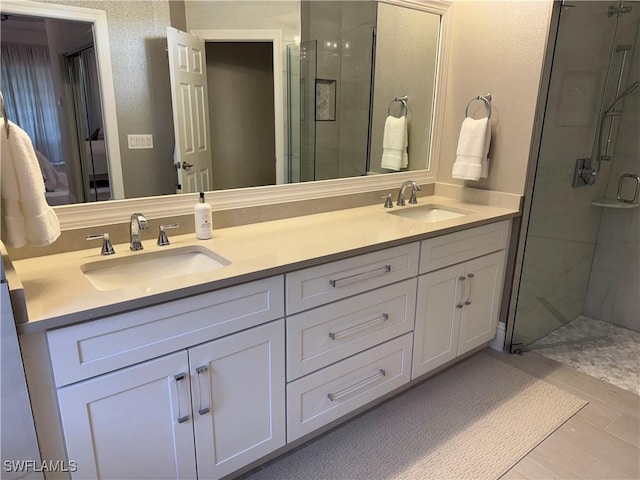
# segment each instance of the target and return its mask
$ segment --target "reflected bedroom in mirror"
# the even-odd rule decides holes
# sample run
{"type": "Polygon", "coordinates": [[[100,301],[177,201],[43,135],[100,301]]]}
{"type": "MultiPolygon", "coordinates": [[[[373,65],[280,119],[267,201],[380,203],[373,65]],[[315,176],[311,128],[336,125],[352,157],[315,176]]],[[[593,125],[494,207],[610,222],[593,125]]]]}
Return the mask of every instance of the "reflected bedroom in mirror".
{"type": "Polygon", "coordinates": [[[85,3],[80,7],[105,9],[106,27],[56,12],[47,5],[78,5],[78,1],[52,0],[33,9],[34,1],[7,0],[1,4],[2,91],[9,119],[26,131],[32,140],[44,179],[48,204],[57,205],[345,178],[428,169],[441,16],[400,1],[181,1],[151,0],[85,3]],[[97,53],[99,42],[108,42],[115,109],[108,109],[103,61],[97,53]]]}

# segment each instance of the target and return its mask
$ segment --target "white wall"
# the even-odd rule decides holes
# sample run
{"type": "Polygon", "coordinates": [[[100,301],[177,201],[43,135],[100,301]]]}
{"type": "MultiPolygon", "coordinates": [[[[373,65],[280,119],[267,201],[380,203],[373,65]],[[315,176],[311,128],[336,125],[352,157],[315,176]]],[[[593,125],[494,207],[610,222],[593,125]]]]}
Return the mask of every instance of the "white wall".
{"type": "MultiPolygon", "coordinates": [[[[552,0],[518,1],[461,1],[454,1],[452,8],[453,23],[450,41],[449,61],[442,143],[437,174],[437,181],[518,194],[524,194],[529,153],[542,68],[552,7],[552,0]],[[492,135],[489,177],[478,182],[455,180],[451,177],[460,127],[468,100],[485,92],[493,94],[492,135]]],[[[476,118],[482,116],[482,109],[477,112],[470,108],[470,114],[475,113],[476,118]]],[[[475,101],[474,107],[482,108],[482,104],[475,101]]]]}
{"type": "MultiPolygon", "coordinates": [[[[373,116],[372,123],[371,170],[380,173],[390,171],[380,168],[382,153],[382,141],[389,104],[395,97],[408,96],[408,141],[409,163],[408,170],[424,170],[427,166],[429,149],[433,101],[433,92],[435,84],[435,61],[437,57],[439,16],[428,12],[419,12],[384,4],[378,4],[378,22],[373,116]]],[[[400,111],[399,102],[391,106],[393,116],[398,116],[400,111]]]]}

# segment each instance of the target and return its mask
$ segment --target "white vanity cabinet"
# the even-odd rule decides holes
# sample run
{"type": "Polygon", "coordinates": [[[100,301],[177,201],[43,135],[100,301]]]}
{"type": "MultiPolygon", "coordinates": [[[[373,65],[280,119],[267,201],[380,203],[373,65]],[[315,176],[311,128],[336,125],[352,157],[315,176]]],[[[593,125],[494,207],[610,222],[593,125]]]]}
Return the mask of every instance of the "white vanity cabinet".
{"type": "Polygon", "coordinates": [[[420,272],[424,274],[419,277],[417,299],[412,372],[412,378],[416,378],[453,359],[491,340],[496,334],[501,298],[507,244],[510,221],[503,221],[423,241],[420,272]],[[446,267],[448,263],[461,262],[446,267]]]}
{"type": "Polygon", "coordinates": [[[326,427],[407,385],[410,381],[490,341],[496,334],[510,219],[334,261],[243,284],[47,331],[46,337],[67,457],[78,465],[72,478],[134,478],[216,479],[228,476],[286,445],[326,427]]]}
{"type": "Polygon", "coordinates": [[[187,352],[183,351],[69,386],[58,390],[58,399],[68,458],[77,462],[77,470],[71,477],[84,479],[147,478],[162,478],[187,479],[196,477],[195,455],[190,406],[190,390],[187,352]]]}
{"type": "Polygon", "coordinates": [[[75,478],[192,478],[211,479],[220,478],[285,445],[285,367],[284,320],[272,317],[282,317],[284,302],[282,277],[274,277],[174,302],[48,332],[54,376],[58,383],[80,376],[80,381],[59,387],[57,393],[63,433],[69,460],[77,461],[78,471],[71,475],[75,478]],[[170,348],[172,352],[149,360],[149,350],[164,352],[170,348]],[[82,377],[90,369],[111,370],[96,376],[82,377]],[[120,368],[128,357],[144,361],[120,368]],[[115,344],[110,340],[122,337],[124,331],[129,334],[125,341],[115,344]],[[227,332],[233,322],[238,333],[219,335],[227,332]],[[183,309],[181,314],[167,316],[175,308],[183,309]],[[67,366],[71,369],[70,378],[63,373],[67,366]],[[176,351],[175,344],[183,347],[176,351]]]}
{"type": "Polygon", "coordinates": [[[419,243],[415,242],[294,272],[286,275],[287,305],[287,438],[289,442],[298,439],[401,386],[410,381],[416,283],[419,259],[419,243]]]}

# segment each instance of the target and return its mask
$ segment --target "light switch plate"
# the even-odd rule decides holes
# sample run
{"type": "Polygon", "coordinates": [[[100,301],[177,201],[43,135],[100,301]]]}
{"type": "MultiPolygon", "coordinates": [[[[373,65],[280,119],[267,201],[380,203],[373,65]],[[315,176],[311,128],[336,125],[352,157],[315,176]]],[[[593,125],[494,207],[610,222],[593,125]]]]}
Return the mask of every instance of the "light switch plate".
{"type": "Polygon", "coordinates": [[[153,139],[152,134],[129,134],[127,136],[129,149],[153,149],[153,139]]]}

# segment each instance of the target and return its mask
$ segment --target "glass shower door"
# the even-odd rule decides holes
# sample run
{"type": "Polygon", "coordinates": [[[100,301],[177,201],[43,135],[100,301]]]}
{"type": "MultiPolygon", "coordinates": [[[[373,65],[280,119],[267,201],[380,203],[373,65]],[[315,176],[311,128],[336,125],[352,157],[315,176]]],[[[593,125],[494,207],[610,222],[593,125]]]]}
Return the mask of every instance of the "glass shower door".
{"type": "Polygon", "coordinates": [[[602,239],[601,225],[602,209],[591,204],[607,196],[609,173],[615,160],[603,163],[599,178],[593,186],[573,187],[576,159],[593,157],[602,113],[622,89],[637,78],[630,78],[629,71],[623,71],[622,52],[632,53],[619,45],[634,46],[638,33],[638,3],[633,9],[620,14],[611,14],[610,7],[619,8],[629,3],[576,1],[561,7],[559,22],[528,225],[512,341],[512,350],[526,350],[566,343],[606,337],[609,331],[610,307],[603,303],[598,311],[588,307],[599,294],[616,294],[600,290],[611,289],[592,275],[596,250],[602,239]]]}
{"type": "Polygon", "coordinates": [[[316,140],[315,117],[315,86],[317,55],[317,41],[313,40],[287,46],[288,75],[289,133],[288,139],[289,147],[289,182],[298,182],[311,181],[315,179],[315,150],[316,140]]]}

